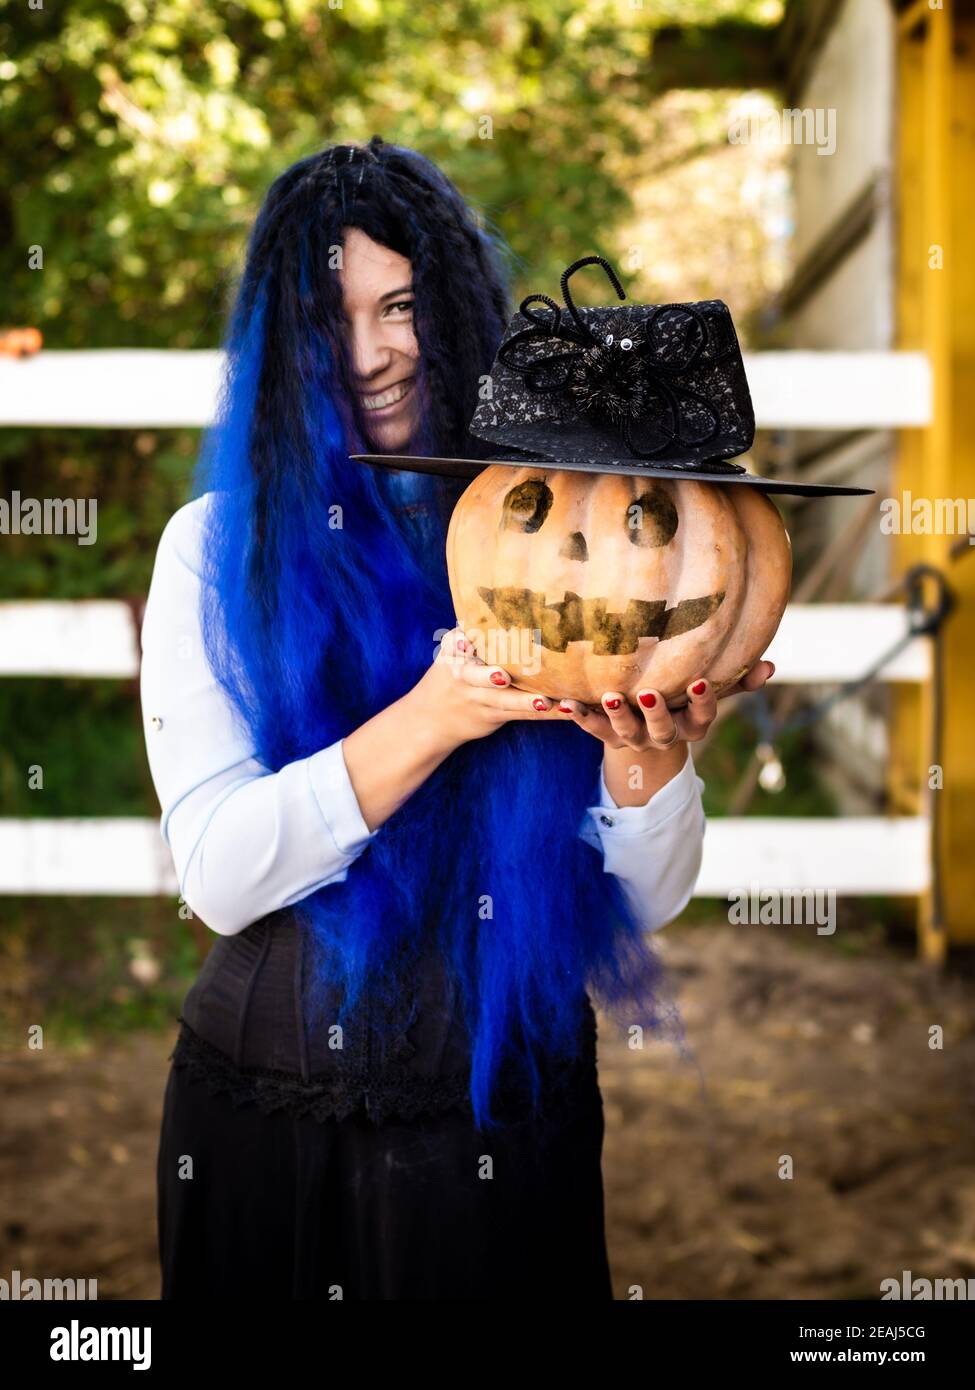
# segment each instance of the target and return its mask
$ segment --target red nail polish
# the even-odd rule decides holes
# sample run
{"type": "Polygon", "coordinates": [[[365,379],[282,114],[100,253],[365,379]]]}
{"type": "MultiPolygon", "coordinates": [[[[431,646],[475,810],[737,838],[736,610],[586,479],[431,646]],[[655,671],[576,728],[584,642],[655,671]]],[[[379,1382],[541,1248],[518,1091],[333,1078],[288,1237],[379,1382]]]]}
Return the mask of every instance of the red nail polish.
{"type": "Polygon", "coordinates": [[[546,711],[548,707],[543,699],[536,699],[532,702],[534,708],[539,711],[546,711]]]}
{"type": "Polygon", "coordinates": [[[697,695],[700,695],[704,693],[706,689],[706,682],[701,681],[692,686],[692,692],[697,695]]]}
{"type": "Polygon", "coordinates": [[[638,695],[640,704],[647,709],[652,708],[657,704],[656,696],[650,692],[645,692],[638,695]]]}
{"type": "Polygon", "coordinates": [[[506,684],[506,680],[504,674],[499,671],[491,672],[490,679],[495,685],[502,686],[506,684]]]}
{"type": "Polygon", "coordinates": [[[619,708],[621,704],[620,698],[606,699],[606,706],[610,709],[615,710],[619,708]]]}
{"type": "Polygon", "coordinates": [[[571,707],[562,702],[560,702],[559,707],[560,711],[566,713],[574,713],[571,707]]]}

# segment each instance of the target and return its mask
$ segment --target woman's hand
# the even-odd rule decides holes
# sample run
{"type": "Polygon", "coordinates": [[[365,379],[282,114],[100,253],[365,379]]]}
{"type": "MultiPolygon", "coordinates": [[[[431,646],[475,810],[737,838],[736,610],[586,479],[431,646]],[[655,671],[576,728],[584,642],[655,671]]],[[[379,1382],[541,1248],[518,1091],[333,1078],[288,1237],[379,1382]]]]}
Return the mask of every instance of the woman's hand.
{"type": "Polygon", "coordinates": [[[353,731],[342,742],[343,757],[365,822],[370,832],[385,822],[458,746],[486,736],[511,720],[545,719],[556,702],[514,687],[510,674],[498,667],[484,664],[460,629],[453,629],[444,636],[432,665],[407,693],[353,731]]]}
{"type": "Polygon", "coordinates": [[[485,737],[510,720],[540,720],[556,706],[555,701],[516,687],[509,673],[502,668],[485,664],[461,629],[455,628],[445,635],[432,665],[406,698],[414,704],[418,715],[427,722],[434,741],[451,749],[465,742],[485,737]]]}
{"type": "MultiPolygon", "coordinates": [[[[680,742],[695,742],[704,738],[717,713],[717,701],[710,682],[700,677],[687,686],[688,705],[680,711],[670,711],[660,692],[650,688],[638,690],[635,708],[619,691],[604,692],[599,712],[579,701],[566,699],[556,703],[556,713],[571,717],[584,729],[613,749],[628,748],[636,751],[665,750],[680,742]]],[[[774,664],[763,660],[755,664],[736,686],[723,693],[719,698],[745,691],[756,691],[774,674],[774,664]]]]}
{"type": "MultiPolygon", "coordinates": [[[[687,686],[688,704],[684,710],[670,712],[660,692],[649,688],[638,690],[636,706],[631,706],[620,692],[609,691],[603,695],[599,711],[574,700],[561,700],[556,707],[556,717],[570,718],[604,743],[603,772],[606,787],[617,807],[643,805],[683,769],[688,757],[686,744],[703,739],[715,717],[718,704],[710,682],[701,677],[687,686]]],[[[775,671],[772,662],[760,661],[725,695],[760,689],[775,671]]]]}

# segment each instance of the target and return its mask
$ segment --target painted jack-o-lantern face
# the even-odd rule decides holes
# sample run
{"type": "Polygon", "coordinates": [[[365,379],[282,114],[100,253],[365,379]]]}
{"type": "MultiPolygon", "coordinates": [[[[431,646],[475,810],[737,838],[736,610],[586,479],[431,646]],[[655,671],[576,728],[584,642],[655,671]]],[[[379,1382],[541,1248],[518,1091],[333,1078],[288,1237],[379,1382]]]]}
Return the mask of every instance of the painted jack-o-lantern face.
{"type": "Polygon", "coordinates": [[[685,689],[692,679],[705,674],[719,692],[733,684],[761,655],[779,623],[788,595],[791,570],[790,544],[776,507],[754,488],[527,467],[518,469],[486,468],[459,499],[448,533],[447,560],[457,621],[471,635],[482,659],[508,669],[520,687],[555,697],[570,697],[596,705],[607,689],[629,694],[652,685],[674,706],[685,702],[685,689]]]}

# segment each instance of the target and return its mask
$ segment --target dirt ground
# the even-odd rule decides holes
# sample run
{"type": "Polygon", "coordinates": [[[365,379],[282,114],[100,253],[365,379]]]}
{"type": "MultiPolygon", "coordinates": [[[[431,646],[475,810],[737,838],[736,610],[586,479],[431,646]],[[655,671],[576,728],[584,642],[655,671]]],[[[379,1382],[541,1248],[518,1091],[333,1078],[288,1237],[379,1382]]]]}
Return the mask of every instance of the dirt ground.
{"type": "MultiPolygon", "coordinates": [[[[884,1277],[975,1277],[975,983],[957,970],[938,977],[902,953],[881,945],[857,956],[846,954],[836,941],[796,940],[796,928],[673,928],[658,938],[678,998],[690,1057],[664,1041],[634,1051],[601,1019],[600,1072],[607,1127],[604,1157],[608,1238],[617,1298],[711,1299],[876,1298],[884,1277]],[[943,1048],[929,1046],[931,1028],[943,1028],[943,1048]]],[[[20,1054],[0,1059],[0,1274],[97,1277],[99,1298],[157,1298],[154,1173],[158,1125],[172,1035],[146,1033],[80,1055],[20,1054]]]]}

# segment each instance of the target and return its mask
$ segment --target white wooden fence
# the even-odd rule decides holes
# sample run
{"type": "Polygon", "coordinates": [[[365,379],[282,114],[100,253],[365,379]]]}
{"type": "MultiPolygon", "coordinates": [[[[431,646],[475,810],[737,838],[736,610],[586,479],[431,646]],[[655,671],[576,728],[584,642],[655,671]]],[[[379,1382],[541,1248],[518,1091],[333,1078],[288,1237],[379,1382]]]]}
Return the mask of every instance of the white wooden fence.
{"type": "MultiPolygon", "coordinates": [[[[220,382],[222,354],[216,351],[93,350],[89,351],[47,351],[20,361],[0,359],[0,425],[92,427],[198,427],[210,422],[220,382]]],[[[931,385],[927,358],[921,353],[783,351],[745,354],[744,360],[759,428],[846,429],[923,426],[930,421],[931,385]]]]}
{"type": "MultiPolygon", "coordinates": [[[[922,817],[778,818],[726,818],[710,819],[697,896],[720,896],[754,887],[831,889],[840,894],[919,894],[930,882],[930,832],[922,817]]],[[[0,361],[0,425],[132,427],[203,426],[211,420],[222,362],[217,352],[94,351],[44,353],[21,362],[0,361]]],[[[775,352],[745,355],[759,428],[830,429],[883,429],[924,426],[931,418],[931,386],[927,360],[920,354],[775,352]]],[[[154,818],[0,820],[0,893],[156,896],[179,892],[172,864],[154,818]]],[[[114,601],[0,603],[0,676],[136,677],[139,653],[132,613],[125,603],[114,601]]],[[[844,682],[859,677],[907,631],[905,609],[890,604],[795,605],[790,605],[768,655],[776,664],[776,684],[844,682]]],[[[931,674],[928,639],[917,638],[882,672],[884,681],[922,682],[931,674]]]]}

